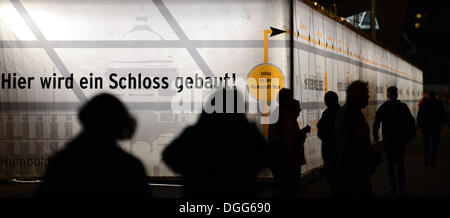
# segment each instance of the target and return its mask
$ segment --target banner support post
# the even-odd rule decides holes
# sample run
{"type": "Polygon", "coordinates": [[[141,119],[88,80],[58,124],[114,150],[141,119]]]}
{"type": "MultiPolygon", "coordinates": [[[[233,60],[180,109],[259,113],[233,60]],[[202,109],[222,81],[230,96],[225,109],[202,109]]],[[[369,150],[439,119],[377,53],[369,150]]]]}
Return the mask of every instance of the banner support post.
{"type": "Polygon", "coordinates": [[[290,14],[291,19],[290,24],[291,34],[289,34],[290,41],[289,39],[290,45],[290,73],[289,77],[290,81],[290,87],[294,94],[294,91],[294,48],[294,44],[295,46],[294,39],[294,31],[295,33],[294,24],[294,10],[295,4],[294,4],[296,0],[289,0],[291,1],[290,14]]]}

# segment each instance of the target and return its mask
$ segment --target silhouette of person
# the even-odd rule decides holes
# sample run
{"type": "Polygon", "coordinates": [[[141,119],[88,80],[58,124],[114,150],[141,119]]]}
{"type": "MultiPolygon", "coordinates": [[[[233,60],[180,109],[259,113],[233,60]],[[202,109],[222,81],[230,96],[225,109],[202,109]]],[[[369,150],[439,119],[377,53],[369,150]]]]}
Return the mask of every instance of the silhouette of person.
{"type": "Polygon", "coordinates": [[[385,152],[388,166],[388,173],[390,185],[390,192],[392,196],[399,190],[401,194],[405,194],[405,177],[404,154],[404,145],[412,140],[415,132],[415,121],[407,105],[398,100],[397,101],[398,95],[396,86],[392,86],[387,89],[387,96],[389,100],[383,103],[378,109],[376,113],[375,121],[373,124],[373,135],[375,141],[379,141],[379,136],[378,134],[381,123],[382,125],[382,134],[385,148],[385,152]]]}
{"type": "Polygon", "coordinates": [[[338,101],[338,95],[332,91],[328,91],[325,95],[324,100],[327,108],[322,114],[322,116],[317,125],[318,129],[318,136],[322,141],[322,158],[323,156],[325,174],[327,178],[330,190],[331,197],[335,195],[334,185],[336,171],[337,153],[337,148],[334,137],[334,126],[335,116],[339,109],[341,108],[338,101]]]}
{"type": "Polygon", "coordinates": [[[417,106],[420,110],[421,105],[424,100],[428,98],[428,93],[427,92],[423,92],[423,96],[418,102],[417,106]]]}
{"type": "Polygon", "coordinates": [[[275,181],[280,190],[279,197],[295,197],[296,192],[301,180],[301,166],[306,163],[304,155],[304,147],[303,145],[306,139],[306,135],[311,129],[309,125],[300,130],[297,119],[301,110],[299,101],[293,99],[292,91],[284,88],[285,89],[280,90],[278,97],[279,103],[278,111],[279,115],[277,122],[269,126],[269,138],[270,152],[272,156],[271,169],[275,181]]]}
{"type": "Polygon", "coordinates": [[[441,97],[439,103],[441,104],[444,111],[444,125],[447,124],[450,128],[450,117],[448,116],[450,111],[448,110],[450,109],[446,97],[441,97]]]}
{"type": "Polygon", "coordinates": [[[449,100],[445,100],[444,98],[443,103],[444,108],[446,115],[446,117],[448,128],[450,128],[450,98],[449,100]]]}
{"type": "Polygon", "coordinates": [[[209,114],[205,107],[196,124],[188,127],[163,150],[163,161],[176,173],[181,174],[184,185],[183,193],[184,197],[205,198],[226,198],[257,197],[256,187],[257,175],[268,164],[265,156],[267,149],[267,143],[255,125],[248,122],[244,112],[239,112],[237,105],[245,104],[242,95],[235,90],[225,89],[216,91],[209,101],[216,110],[209,114]],[[227,107],[234,108],[234,111],[225,111],[227,107]],[[234,99],[234,102],[230,102],[226,99],[234,99]],[[224,96],[233,96],[231,98],[224,96]]]}
{"type": "Polygon", "coordinates": [[[135,130],[136,124],[134,119],[128,112],[125,106],[115,97],[109,94],[101,94],[94,97],[83,106],[79,112],[78,116],[83,128],[80,134],[66,145],[64,149],[58,152],[50,158],[43,183],[37,188],[36,197],[149,197],[146,173],[143,166],[140,161],[121,149],[115,140],[131,138],[135,130]]]}
{"type": "Polygon", "coordinates": [[[434,169],[436,166],[436,160],[440,135],[441,127],[445,122],[445,112],[443,106],[437,101],[435,92],[430,92],[427,99],[424,100],[421,105],[418,112],[417,121],[418,127],[422,128],[423,139],[425,166],[430,166],[434,169]]]}
{"type": "Polygon", "coordinates": [[[347,88],[346,104],[336,114],[335,121],[334,136],[338,151],[335,182],[335,191],[337,197],[372,197],[372,190],[370,177],[374,170],[371,161],[372,158],[369,131],[369,126],[361,110],[368,105],[369,94],[367,86],[367,83],[358,80],[350,84],[347,88]]]}

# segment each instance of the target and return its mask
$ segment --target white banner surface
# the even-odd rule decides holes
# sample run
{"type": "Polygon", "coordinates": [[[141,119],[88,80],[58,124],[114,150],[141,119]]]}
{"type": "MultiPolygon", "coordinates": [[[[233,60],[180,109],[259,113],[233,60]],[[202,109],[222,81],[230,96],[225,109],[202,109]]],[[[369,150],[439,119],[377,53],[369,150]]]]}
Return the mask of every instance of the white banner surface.
{"type": "MultiPolygon", "coordinates": [[[[45,89],[37,85],[26,88],[12,88],[2,87],[0,94],[0,179],[42,177],[49,155],[62,148],[66,142],[78,134],[80,127],[77,118],[77,110],[86,100],[101,92],[113,93],[124,102],[138,121],[137,132],[132,140],[120,144],[123,148],[137,157],[144,163],[148,176],[175,176],[161,161],[161,152],[185,127],[194,123],[198,117],[199,113],[173,113],[171,105],[173,98],[191,94],[192,89],[176,86],[176,78],[217,77],[234,74],[245,81],[259,65],[268,65],[281,72],[285,87],[289,87],[292,81],[295,97],[301,101],[303,110],[299,118],[299,126],[311,125],[313,129],[304,146],[308,164],[303,167],[305,172],[321,165],[320,140],[316,137],[317,131],[316,124],[324,108],[323,97],[326,91],[337,91],[341,102],[345,100],[345,88],[352,81],[360,79],[370,82],[372,104],[367,110],[368,120],[372,120],[377,105],[384,100],[386,86],[397,85],[400,91],[400,99],[410,104],[414,114],[416,103],[422,93],[422,72],[416,68],[337,22],[298,1],[280,0],[221,1],[195,0],[188,1],[178,0],[129,1],[117,0],[100,1],[74,0],[57,1],[53,0],[0,0],[0,72],[4,78],[1,85],[7,86],[6,79],[34,77],[36,85],[40,83],[39,78],[73,77],[75,82],[73,88],[59,87],[45,89]],[[148,77],[168,77],[169,88],[163,89],[153,86],[147,89],[121,88],[110,88],[115,83],[110,79],[140,75],[148,77]],[[287,32],[269,38],[270,26],[287,32]],[[84,77],[89,80],[87,85],[79,82],[84,77]],[[291,38],[295,49],[291,57],[291,38]],[[96,78],[101,78],[102,83],[96,83],[96,78]]],[[[210,91],[202,88],[199,93],[194,93],[194,98],[210,91]]]]}

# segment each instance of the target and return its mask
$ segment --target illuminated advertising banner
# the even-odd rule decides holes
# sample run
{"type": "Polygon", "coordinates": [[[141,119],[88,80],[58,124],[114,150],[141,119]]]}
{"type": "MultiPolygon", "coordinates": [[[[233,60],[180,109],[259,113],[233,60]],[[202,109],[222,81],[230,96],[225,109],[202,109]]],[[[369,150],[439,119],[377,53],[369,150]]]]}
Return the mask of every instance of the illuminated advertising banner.
{"type": "MultiPolygon", "coordinates": [[[[75,0],[62,1],[46,0],[0,0],[0,70],[7,80],[34,77],[34,86],[24,88],[16,87],[3,87],[0,96],[0,178],[28,178],[41,177],[45,171],[48,156],[63,147],[67,141],[78,134],[80,127],[76,114],[80,105],[88,99],[101,92],[113,93],[125,103],[138,121],[138,128],[133,140],[121,143],[122,148],[139,158],[145,165],[148,176],[171,176],[175,175],[161,162],[161,152],[184,128],[197,120],[199,113],[173,113],[171,100],[190,94],[193,88],[185,84],[188,77],[195,81],[209,77],[224,77],[233,75],[246,81],[250,73],[259,71],[255,67],[267,64],[268,69],[276,69],[285,84],[289,84],[288,74],[290,65],[289,35],[283,34],[272,37],[265,43],[266,33],[270,26],[285,30],[291,22],[289,1],[242,1],[238,0],[220,1],[195,0],[191,1],[177,0],[130,1],[116,0],[99,1],[75,0]],[[45,78],[58,81],[61,76],[74,81],[73,87],[66,87],[71,81],[63,80],[61,84],[53,83],[48,88],[42,88],[40,79],[45,78]],[[145,88],[136,87],[128,83],[132,76],[145,88]]],[[[201,93],[211,91],[205,88],[193,97],[205,96],[201,93]]]]}
{"type": "MultiPolygon", "coordinates": [[[[350,82],[359,79],[370,81],[372,105],[367,110],[368,120],[374,113],[377,105],[385,99],[385,88],[390,85],[397,85],[401,91],[400,98],[409,104],[413,110],[422,92],[422,72],[346,27],[314,10],[302,2],[286,0],[215,1],[203,0],[137,0],[133,1],[113,0],[104,1],[70,0],[61,1],[51,0],[0,0],[0,71],[2,75],[0,98],[0,179],[21,178],[38,178],[43,176],[49,156],[64,147],[67,142],[78,134],[81,128],[77,116],[77,111],[82,104],[95,95],[104,92],[112,93],[124,102],[138,121],[137,131],[132,140],[120,143],[122,148],[139,158],[145,166],[148,176],[156,177],[175,176],[161,160],[161,151],[186,127],[196,122],[199,112],[174,112],[174,99],[192,98],[192,102],[199,101],[212,90],[204,86],[189,85],[189,81],[206,83],[206,79],[233,77],[249,83],[245,95],[247,101],[271,101],[254,93],[253,85],[257,88],[270,71],[271,78],[279,79],[281,86],[293,88],[296,98],[300,100],[303,110],[298,120],[300,127],[310,124],[313,128],[305,144],[305,155],[307,159],[304,172],[321,166],[320,140],[316,137],[317,131],[316,125],[324,108],[323,97],[327,90],[337,91],[340,101],[345,101],[345,89],[350,82]],[[256,78],[257,84],[251,84],[249,78],[256,78]]],[[[258,122],[258,114],[248,114],[251,121],[258,122]]],[[[260,124],[261,133],[267,134],[267,125],[260,124]]]]}

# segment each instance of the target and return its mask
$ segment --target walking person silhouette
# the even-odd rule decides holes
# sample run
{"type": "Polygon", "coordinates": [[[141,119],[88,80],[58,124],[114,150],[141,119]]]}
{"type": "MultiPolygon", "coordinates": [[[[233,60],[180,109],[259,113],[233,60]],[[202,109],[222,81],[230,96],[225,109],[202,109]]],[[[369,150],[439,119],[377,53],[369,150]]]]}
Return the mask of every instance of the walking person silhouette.
{"type": "Polygon", "coordinates": [[[417,122],[418,126],[422,129],[423,137],[424,157],[425,161],[424,165],[434,168],[436,167],[436,161],[440,136],[441,127],[446,123],[445,111],[443,105],[438,102],[436,98],[436,94],[434,92],[430,92],[428,96],[422,103],[419,109],[417,117],[417,122]]]}
{"type": "Polygon", "coordinates": [[[390,185],[390,194],[393,195],[398,191],[403,195],[405,194],[405,177],[404,154],[405,145],[413,140],[415,133],[415,121],[407,105],[398,100],[397,87],[392,86],[387,89],[387,96],[389,100],[385,102],[378,108],[373,126],[373,135],[375,141],[379,141],[379,133],[380,124],[382,124],[382,133],[388,167],[388,173],[390,185]]]}

